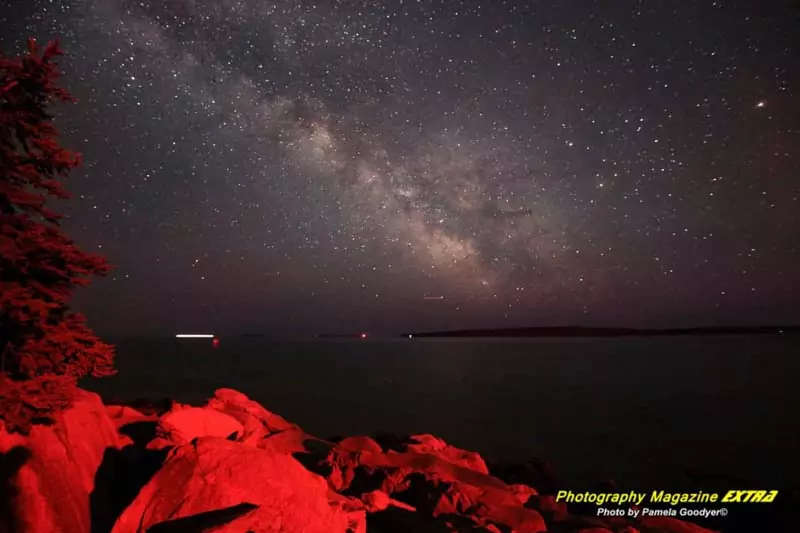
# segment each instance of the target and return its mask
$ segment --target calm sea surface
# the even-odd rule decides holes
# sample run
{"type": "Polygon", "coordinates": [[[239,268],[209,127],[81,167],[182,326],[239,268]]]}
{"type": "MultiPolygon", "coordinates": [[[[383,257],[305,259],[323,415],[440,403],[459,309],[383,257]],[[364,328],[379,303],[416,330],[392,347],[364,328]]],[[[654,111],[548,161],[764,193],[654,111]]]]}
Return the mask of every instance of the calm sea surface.
{"type": "Polygon", "coordinates": [[[745,479],[757,485],[797,485],[800,480],[800,336],[734,336],[730,337],[619,339],[320,341],[275,343],[259,339],[224,339],[216,350],[205,340],[132,341],[117,343],[118,376],[86,384],[91,390],[120,399],[171,397],[184,402],[203,402],[217,387],[233,387],[320,437],[379,433],[432,433],[460,447],[481,452],[487,459],[517,461],[539,456],[554,465],[562,480],[571,484],[612,478],[625,487],[681,484],[684,468],[695,468],[745,479]]]}

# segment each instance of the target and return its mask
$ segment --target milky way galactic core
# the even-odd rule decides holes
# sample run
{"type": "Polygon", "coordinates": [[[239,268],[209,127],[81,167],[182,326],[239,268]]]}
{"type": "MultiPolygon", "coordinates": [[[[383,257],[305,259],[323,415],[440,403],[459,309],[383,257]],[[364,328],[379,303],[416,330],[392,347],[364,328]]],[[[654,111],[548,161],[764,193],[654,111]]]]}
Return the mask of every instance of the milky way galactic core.
{"type": "Polygon", "coordinates": [[[548,325],[672,326],[799,321],[800,184],[797,21],[789,6],[696,1],[666,3],[561,1],[507,2],[160,1],[89,0],[80,2],[14,2],[0,14],[2,50],[7,54],[22,51],[26,37],[62,38],[64,84],[80,101],[57,110],[66,145],[84,154],[85,166],[71,175],[67,227],[80,243],[106,254],[117,268],[111,277],[84,291],[77,302],[100,331],[297,329],[309,331],[548,325]]]}

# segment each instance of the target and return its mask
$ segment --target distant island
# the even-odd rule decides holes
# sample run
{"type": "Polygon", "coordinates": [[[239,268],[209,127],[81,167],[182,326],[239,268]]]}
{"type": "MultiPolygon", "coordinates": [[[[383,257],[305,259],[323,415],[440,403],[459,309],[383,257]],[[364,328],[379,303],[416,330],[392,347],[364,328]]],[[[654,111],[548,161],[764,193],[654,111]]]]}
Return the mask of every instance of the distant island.
{"type": "Polygon", "coordinates": [[[636,337],[669,336],[724,335],[760,335],[793,334],[800,333],[800,326],[760,326],[758,327],[708,327],[665,329],[602,328],[580,327],[533,327],[490,329],[457,330],[429,332],[403,333],[402,337],[425,338],[513,338],[556,337],[636,337]]]}

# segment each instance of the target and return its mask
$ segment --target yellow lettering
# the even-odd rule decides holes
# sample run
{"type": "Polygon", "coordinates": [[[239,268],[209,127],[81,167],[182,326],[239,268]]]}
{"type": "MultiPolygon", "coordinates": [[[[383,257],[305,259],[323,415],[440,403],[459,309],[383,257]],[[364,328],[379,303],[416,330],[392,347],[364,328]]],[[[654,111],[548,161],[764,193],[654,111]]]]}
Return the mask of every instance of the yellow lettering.
{"type": "Polygon", "coordinates": [[[567,497],[569,491],[561,490],[557,492],[556,501],[557,502],[559,502],[567,497]]]}
{"type": "Polygon", "coordinates": [[[725,503],[734,503],[738,502],[747,503],[770,503],[774,501],[779,491],[749,490],[731,490],[726,493],[722,500],[725,503]]]}
{"type": "Polygon", "coordinates": [[[663,490],[661,491],[656,491],[654,490],[651,495],[651,499],[650,500],[651,502],[656,503],[660,502],[665,499],[665,494],[663,490]]]}
{"type": "Polygon", "coordinates": [[[722,501],[724,503],[741,502],[742,493],[745,491],[732,490],[727,492],[722,501]]]}

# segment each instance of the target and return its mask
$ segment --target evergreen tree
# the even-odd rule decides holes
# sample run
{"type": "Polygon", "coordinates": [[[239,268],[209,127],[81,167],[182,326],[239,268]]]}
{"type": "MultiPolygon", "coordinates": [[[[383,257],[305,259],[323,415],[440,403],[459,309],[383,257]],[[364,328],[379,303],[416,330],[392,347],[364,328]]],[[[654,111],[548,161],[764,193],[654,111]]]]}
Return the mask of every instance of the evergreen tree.
{"type": "Polygon", "coordinates": [[[56,84],[61,73],[54,61],[62,53],[58,43],[49,43],[42,51],[31,38],[27,52],[19,57],[0,56],[0,418],[9,430],[26,433],[32,423],[50,423],[54,413],[67,407],[81,377],[89,375],[99,377],[113,374],[113,347],[100,341],[87,326],[83,316],[69,311],[67,304],[75,288],[87,285],[92,277],[106,274],[111,268],[104,258],[80,250],[60,227],[61,215],[45,206],[48,197],[66,200],[70,196],[59,180],[80,164],[80,156],[61,147],[49,110],[53,103],[73,101],[71,96],[56,84]]]}

